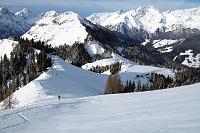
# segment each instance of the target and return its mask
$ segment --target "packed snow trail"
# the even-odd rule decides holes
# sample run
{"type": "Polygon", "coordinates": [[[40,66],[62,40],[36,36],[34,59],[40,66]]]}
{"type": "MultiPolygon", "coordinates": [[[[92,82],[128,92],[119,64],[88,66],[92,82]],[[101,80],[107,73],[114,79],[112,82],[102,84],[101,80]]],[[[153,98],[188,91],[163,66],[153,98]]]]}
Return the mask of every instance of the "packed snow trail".
{"type": "Polygon", "coordinates": [[[15,114],[7,114],[0,117],[1,121],[0,124],[1,122],[0,129],[3,130],[17,126],[21,125],[30,121],[29,118],[28,118],[21,113],[17,113],[15,114]],[[5,126],[1,123],[3,123],[7,126],[5,126]],[[18,119],[18,121],[14,121],[17,119],[18,119]]]}
{"type": "Polygon", "coordinates": [[[156,132],[163,133],[199,133],[200,129],[200,114],[199,116],[200,108],[200,84],[195,84],[187,86],[163,90],[149,92],[135,93],[112,95],[97,96],[71,99],[61,99],[59,102],[58,99],[42,101],[34,105],[0,112],[0,132],[3,133],[42,133],[46,132],[51,133],[79,133],[77,132],[86,133],[130,133],[134,132],[139,133],[152,133],[156,132]],[[13,124],[22,123],[22,118],[17,115],[15,115],[20,113],[31,121],[8,128],[3,128],[13,124]],[[12,119],[5,119],[8,114],[12,115],[12,119]]]}

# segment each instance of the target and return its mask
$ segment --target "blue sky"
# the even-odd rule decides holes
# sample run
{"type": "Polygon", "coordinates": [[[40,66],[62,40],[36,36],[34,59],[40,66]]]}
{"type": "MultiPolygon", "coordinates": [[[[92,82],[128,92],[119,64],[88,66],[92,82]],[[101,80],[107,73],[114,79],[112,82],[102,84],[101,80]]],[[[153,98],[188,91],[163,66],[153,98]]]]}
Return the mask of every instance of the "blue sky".
{"type": "Polygon", "coordinates": [[[65,11],[73,11],[78,13],[83,16],[86,16],[91,14],[94,12],[112,11],[116,11],[121,9],[126,10],[138,8],[139,6],[143,6],[152,5],[162,11],[169,10],[180,9],[196,7],[200,6],[200,0],[0,0],[0,6],[3,6],[15,11],[19,10],[23,8],[27,8],[33,11],[38,13],[51,10],[54,10],[62,12],[65,11]]]}

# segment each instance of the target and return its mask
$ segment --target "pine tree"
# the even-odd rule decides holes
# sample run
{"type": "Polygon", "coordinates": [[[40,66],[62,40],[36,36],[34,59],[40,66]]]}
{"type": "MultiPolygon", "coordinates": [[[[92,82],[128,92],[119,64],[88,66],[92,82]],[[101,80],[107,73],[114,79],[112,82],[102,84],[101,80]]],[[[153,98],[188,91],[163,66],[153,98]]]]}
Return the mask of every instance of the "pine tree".
{"type": "Polygon", "coordinates": [[[23,72],[22,71],[21,81],[20,81],[22,86],[25,86],[27,84],[26,79],[27,75],[23,72]]]}
{"type": "Polygon", "coordinates": [[[132,84],[130,80],[131,87],[130,88],[130,92],[134,92],[135,90],[135,82],[133,80],[132,84]]]}
{"type": "Polygon", "coordinates": [[[129,91],[129,81],[127,80],[124,87],[124,93],[130,92],[129,91]]]}
{"type": "Polygon", "coordinates": [[[118,75],[109,75],[107,81],[105,91],[104,93],[107,94],[112,94],[121,93],[123,90],[123,86],[121,81],[118,75]]]}
{"type": "Polygon", "coordinates": [[[2,61],[0,61],[0,88],[2,86],[3,80],[3,76],[2,65],[2,61]]]}
{"type": "Polygon", "coordinates": [[[37,73],[36,66],[34,64],[30,64],[28,67],[28,82],[29,82],[35,79],[36,77],[37,79],[37,73]]]}
{"type": "Polygon", "coordinates": [[[135,92],[140,92],[142,88],[141,87],[141,83],[140,80],[137,84],[136,89],[135,87],[135,92]]]}
{"type": "Polygon", "coordinates": [[[3,109],[10,109],[14,107],[14,105],[15,105],[19,102],[17,100],[13,98],[13,93],[12,95],[13,91],[11,89],[6,87],[4,91],[4,99],[6,100],[4,100],[2,105],[3,109]]]}
{"type": "Polygon", "coordinates": [[[2,66],[3,78],[4,83],[7,81],[5,80],[9,80],[11,78],[9,69],[10,67],[10,62],[6,54],[5,54],[2,62],[2,66]]]}

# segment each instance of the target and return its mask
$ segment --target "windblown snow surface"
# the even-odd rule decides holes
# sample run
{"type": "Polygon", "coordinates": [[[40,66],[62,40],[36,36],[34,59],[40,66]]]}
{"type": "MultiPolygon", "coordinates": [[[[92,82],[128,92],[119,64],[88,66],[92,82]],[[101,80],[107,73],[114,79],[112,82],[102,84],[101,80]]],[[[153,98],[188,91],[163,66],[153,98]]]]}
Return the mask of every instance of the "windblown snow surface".
{"type": "Polygon", "coordinates": [[[164,90],[150,92],[134,93],[114,95],[94,96],[95,97],[76,98],[72,99],[62,98],[60,101],[55,98],[40,101],[28,106],[0,112],[0,132],[3,133],[56,133],[54,132],[63,133],[134,133],[132,132],[141,133],[199,133],[200,129],[200,114],[199,116],[200,108],[200,83],[192,85],[164,90]]]}

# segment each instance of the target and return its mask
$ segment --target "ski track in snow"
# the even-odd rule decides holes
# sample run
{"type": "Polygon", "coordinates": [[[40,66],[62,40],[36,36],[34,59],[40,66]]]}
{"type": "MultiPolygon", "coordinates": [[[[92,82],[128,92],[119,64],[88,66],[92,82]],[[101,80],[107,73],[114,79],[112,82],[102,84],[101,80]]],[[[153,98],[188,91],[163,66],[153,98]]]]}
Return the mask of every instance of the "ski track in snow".
{"type": "Polygon", "coordinates": [[[89,101],[89,97],[88,99],[79,99],[76,100],[72,99],[74,98],[70,99],[67,97],[62,97],[61,100],[56,99],[58,98],[44,99],[39,101],[35,101],[35,102],[31,104],[31,107],[27,106],[25,106],[20,108],[12,109],[15,110],[11,113],[7,113],[2,115],[0,115],[0,132],[1,130],[3,131],[9,128],[13,128],[27,123],[32,121],[28,118],[28,117],[21,113],[28,111],[31,111],[39,109],[48,108],[53,108],[51,107],[59,108],[60,106],[69,105],[70,109],[71,108],[73,107],[75,110],[76,108],[75,106],[85,102],[87,102],[89,101]],[[3,127],[3,123],[6,123],[4,122],[10,123],[10,119],[14,120],[13,121],[17,120],[17,122],[11,124],[11,125],[3,127]],[[60,101],[64,99],[65,99],[69,102],[66,102],[62,103],[62,101],[60,101]],[[50,104],[47,102],[52,102],[52,101],[56,103],[50,103],[50,104]],[[74,101],[71,101],[72,100],[74,101]]]}
{"type": "Polygon", "coordinates": [[[16,114],[18,118],[19,116],[22,120],[22,121],[8,126],[4,127],[1,127],[0,125],[0,129],[3,129],[1,130],[14,127],[19,126],[26,123],[30,121],[29,118],[28,118],[21,113],[16,113],[18,114],[13,113],[15,114],[7,114],[3,116],[0,117],[1,119],[1,123],[5,122],[6,121],[8,120],[6,118],[10,117],[14,119],[16,118],[16,114]]]}

